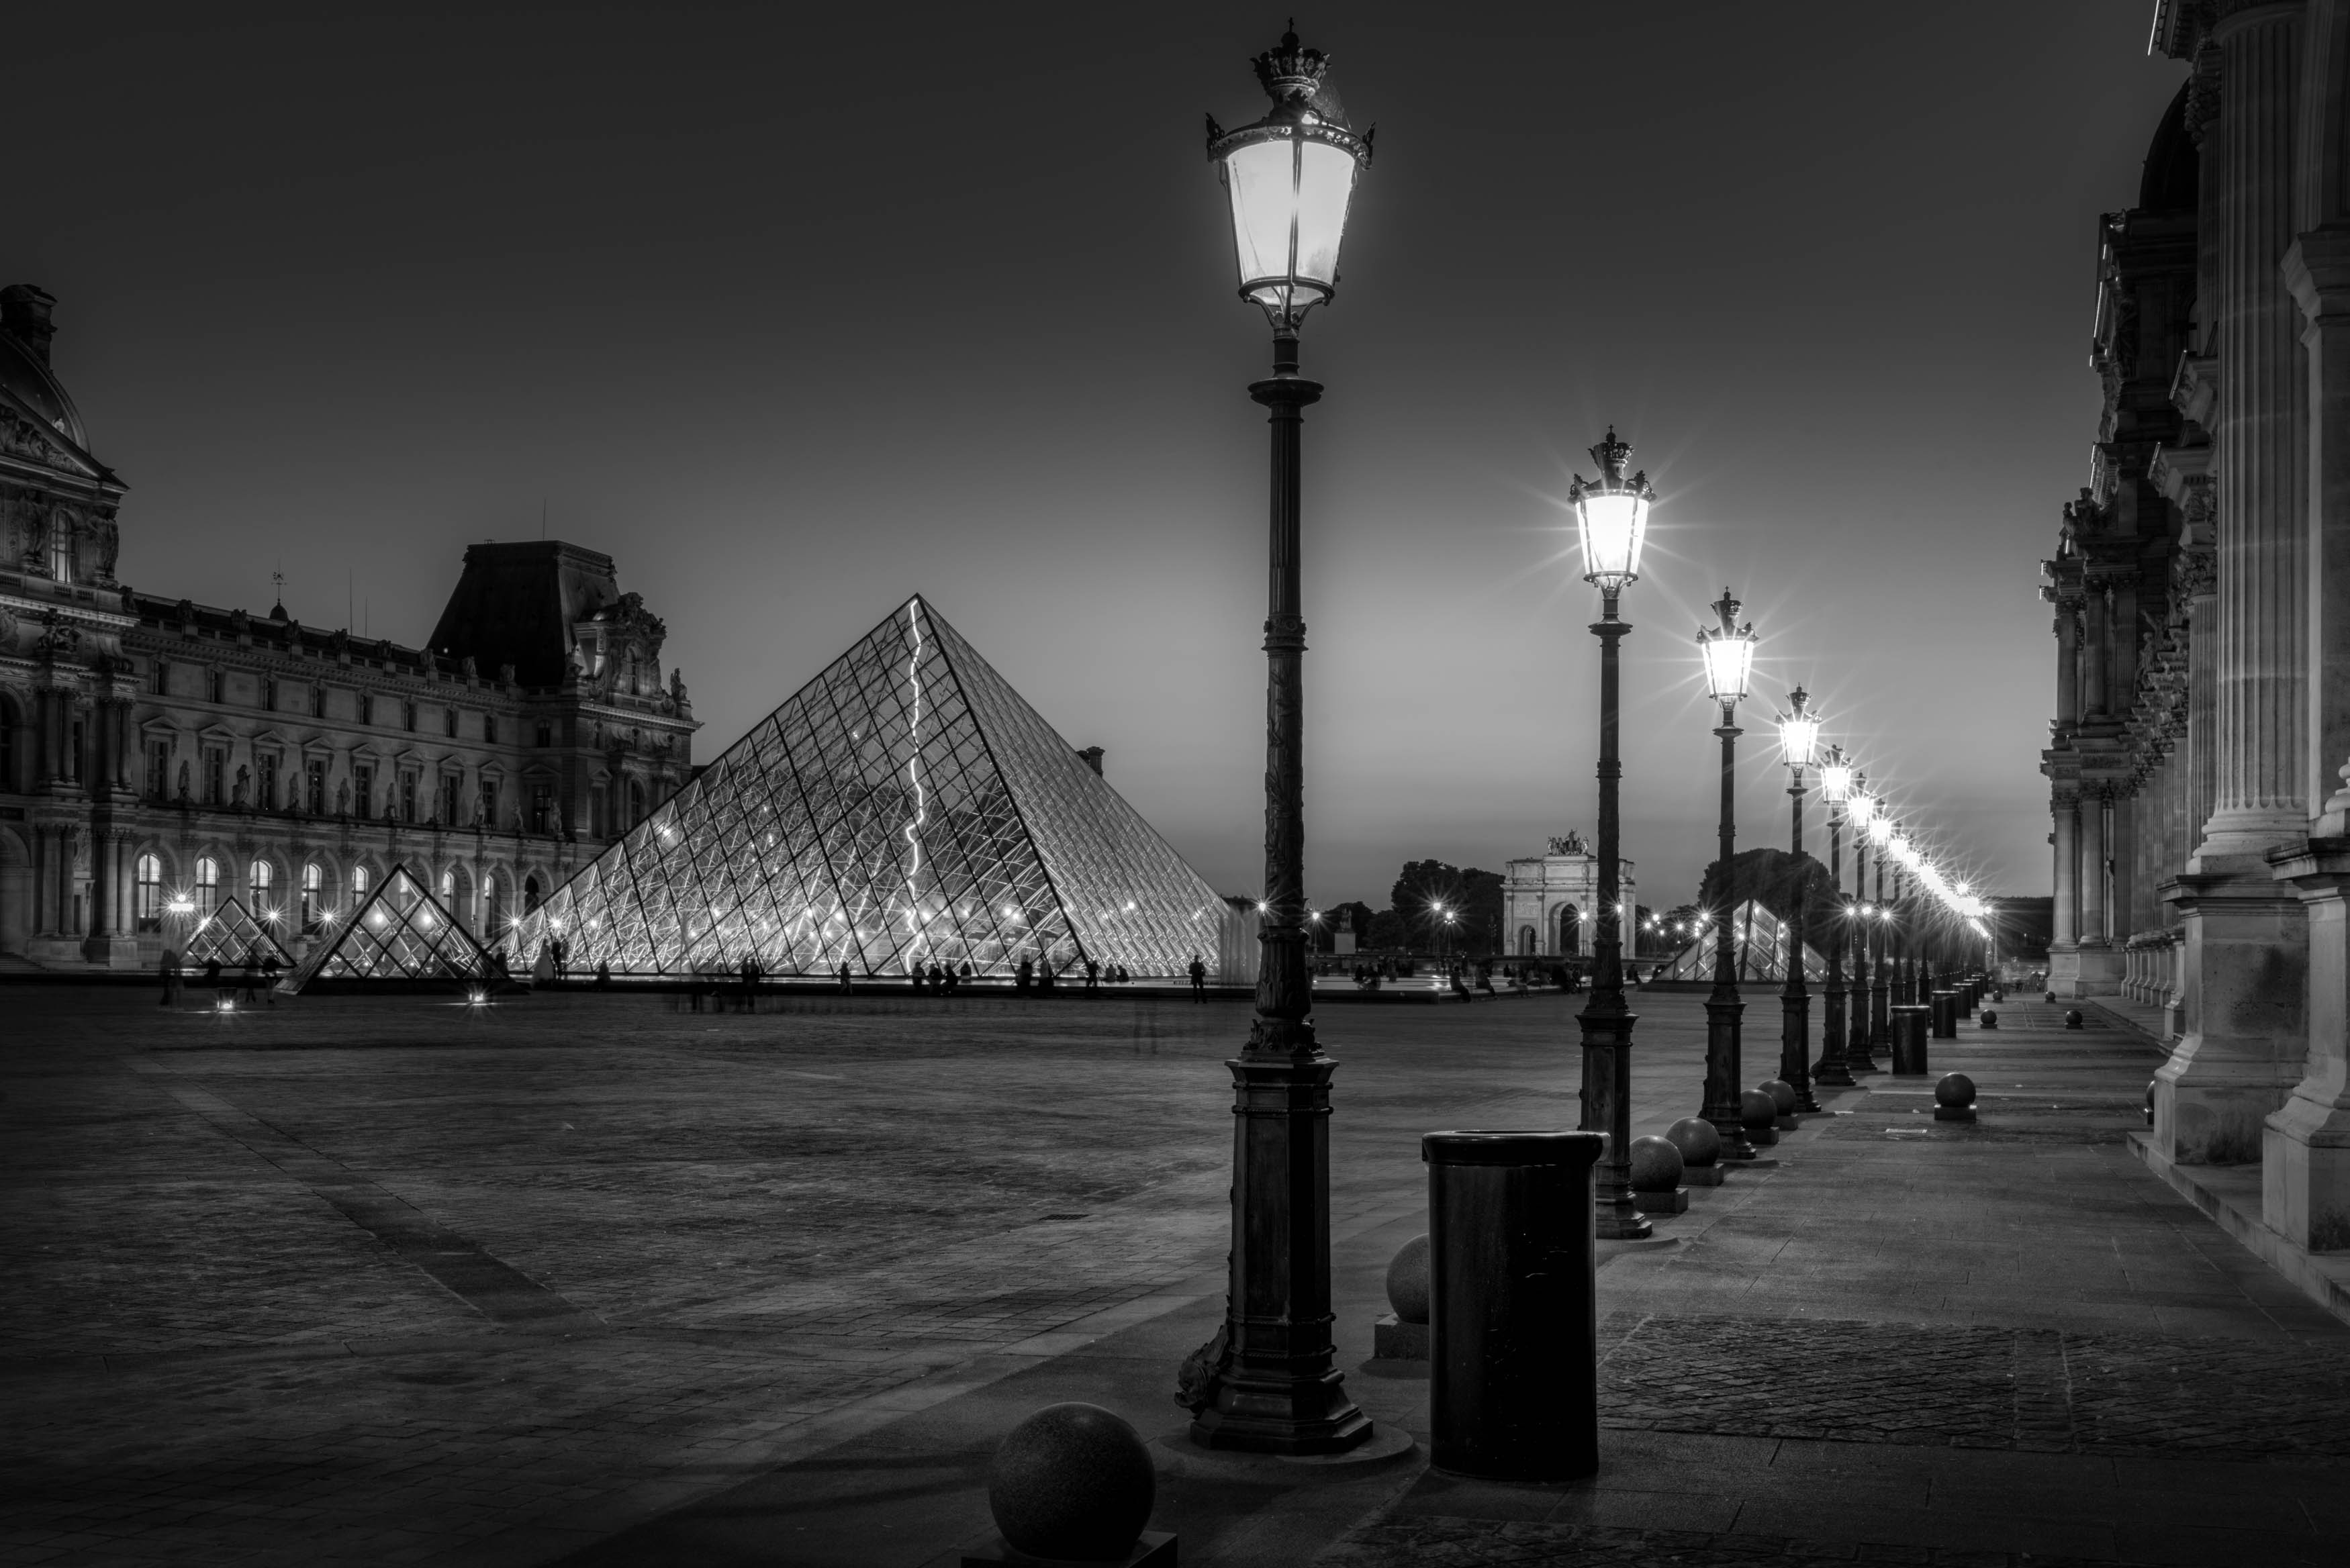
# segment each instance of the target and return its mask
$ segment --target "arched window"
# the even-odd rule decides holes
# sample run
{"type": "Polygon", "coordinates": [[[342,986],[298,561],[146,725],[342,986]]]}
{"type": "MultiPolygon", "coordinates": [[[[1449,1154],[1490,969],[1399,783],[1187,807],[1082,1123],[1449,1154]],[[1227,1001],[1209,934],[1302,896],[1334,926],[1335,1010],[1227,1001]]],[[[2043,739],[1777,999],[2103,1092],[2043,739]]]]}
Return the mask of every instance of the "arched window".
{"type": "Polygon", "coordinates": [[[365,864],[354,866],[352,873],[352,888],[355,900],[364,898],[370,888],[370,871],[365,864]]]}
{"type": "Polygon", "coordinates": [[[134,913],[137,931],[152,932],[161,930],[163,898],[161,864],[159,857],[151,852],[139,855],[135,864],[134,890],[134,913]]]}
{"type": "Polygon", "coordinates": [[[482,935],[484,940],[494,940],[498,937],[504,923],[504,917],[503,888],[495,875],[485,875],[483,883],[484,917],[482,935]]]}
{"type": "Polygon", "coordinates": [[[541,896],[540,885],[536,876],[525,878],[523,892],[523,912],[525,916],[535,912],[539,907],[541,896]]]}
{"type": "Polygon", "coordinates": [[[1575,905],[1569,904],[1563,907],[1559,913],[1560,943],[1558,951],[1567,955],[1579,955],[1582,950],[1582,918],[1575,905]]]}
{"type": "Polygon", "coordinates": [[[270,897],[274,884],[274,869],[267,861],[255,858],[249,867],[249,880],[251,911],[256,919],[268,919],[271,906],[270,897]]]}
{"type": "Polygon", "coordinates": [[[300,929],[304,935],[314,934],[319,928],[325,909],[323,867],[313,862],[305,865],[301,873],[299,914],[300,918],[300,929]]]}
{"type": "Polygon", "coordinates": [[[209,918],[219,908],[221,868],[218,861],[208,856],[198,858],[196,865],[195,888],[196,910],[200,916],[209,918]]]}
{"type": "Polygon", "coordinates": [[[631,779],[629,784],[628,794],[629,812],[629,826],[632,827],[642,821],[646,814],[645,793],[641,780],[631,779]]]}

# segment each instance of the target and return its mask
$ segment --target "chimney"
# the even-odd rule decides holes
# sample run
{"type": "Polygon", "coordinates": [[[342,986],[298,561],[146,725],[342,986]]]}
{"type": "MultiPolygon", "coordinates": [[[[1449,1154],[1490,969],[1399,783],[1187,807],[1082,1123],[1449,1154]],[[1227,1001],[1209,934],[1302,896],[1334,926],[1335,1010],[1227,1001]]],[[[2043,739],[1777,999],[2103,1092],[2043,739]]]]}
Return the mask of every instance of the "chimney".
{"type": "Polygon", "coordinates": [[[1103,775],[1103,760],[1105,749],[1098,746],[1077,749],[1076,755],[1098,776],[1103,775]]]}
{"type": "Polygon", "coordinates": [[[37,286],[18,283],[0,290],[0,330],[22,343],[45,368],[50,363],[49,345],[55,330],[51,317],[55,297],[37,286]]]}

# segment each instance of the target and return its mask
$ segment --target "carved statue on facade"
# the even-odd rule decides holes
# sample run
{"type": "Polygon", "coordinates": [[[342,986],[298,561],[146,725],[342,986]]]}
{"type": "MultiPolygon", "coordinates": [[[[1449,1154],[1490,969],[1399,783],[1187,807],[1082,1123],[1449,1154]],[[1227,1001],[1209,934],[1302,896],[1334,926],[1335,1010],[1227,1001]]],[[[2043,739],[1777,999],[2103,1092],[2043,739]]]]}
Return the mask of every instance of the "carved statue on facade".
{"type": "Polygon", "coordinates": [[[1548,853],[1553,856],[1583,856],[1589,852],[1578,831],[1571,829],[1564,837],[1554,836],[1549,839],[1548,853]]]}
{"type": "Polygon", "coordinates": [[[460,662],[460,675],[470,684],[478,679],[478,671],[476,660],[473,655],[469,654],[463,657],[460,662]]]}
{"type": "Polygon", "coordinates": [[[338,815],[348,815],[350,799],[350,781],[347,778],[338,782],[335,800],[335,809],[338,815]]]}
{"type": "Polygon", "coordinates": [[[189,801],[191,791],[191,762],[184,758],[180,761],[177,774],[177,799],[183,804],[189,801]]]}
{"type": "Polygon", "coordinates": [[[234,806],[240,808],[246,806],[250,786],[250,769],[241,763],[236,770],[233,785],[232,803],[234,806]]]}

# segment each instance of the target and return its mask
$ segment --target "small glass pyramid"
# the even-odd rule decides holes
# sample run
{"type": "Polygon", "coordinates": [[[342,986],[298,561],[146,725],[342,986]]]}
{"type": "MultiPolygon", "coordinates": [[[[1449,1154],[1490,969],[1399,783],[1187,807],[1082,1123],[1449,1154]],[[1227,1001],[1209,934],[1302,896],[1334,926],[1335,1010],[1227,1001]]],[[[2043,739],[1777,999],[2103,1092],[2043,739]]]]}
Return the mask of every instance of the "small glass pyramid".
{"type": "Polygon", "coordinates": [[[281,989],[296,992],[313,981],[351,980],[441,981],[484,981],[492,977],[493,966],[485,950],[404,866],[395,866],[348,919],[322,938],[281,989]]]}
{"type": "Polygon", "coordinates": [[[291,955],[234,895],[229,895],[192,930],[182,961],[184,969],[200,969],[215,959],[226,969],[241,969],[249,956],[274,957],[283,965],[291,967],[291,955]]]}
{"type": "Polygon", "coordinates": [[[929,964],[981,976],[1009,976],[1024,959],[1058,974],[1091,961],[1146,978],[1181,975],[1196,953],[1214,967],[1224,900],[919,595],[903,605],[569,882],[516,930],[517,963],[530,962],[547,935],[562,936],[572,973],[608,964],[614,974],[737,972],[747,958],[767,974],[895,975],[929,964]]]}
{"type": "MultiPolygon", "coordinates": [[[[1749,899],[1733,909],[1727,926],[1736,944],[1736,978],[1739,982],[1785,983],[1787,926],[1758,901],[1749,899]]],[[[1648,983],[1655,984],[1711,984],[1721,925],[1710,925],[1648,983]]],[[[1826,964],[1808,943],[1803,948],[1805,981],[1825,984],[1826,964]]]]}

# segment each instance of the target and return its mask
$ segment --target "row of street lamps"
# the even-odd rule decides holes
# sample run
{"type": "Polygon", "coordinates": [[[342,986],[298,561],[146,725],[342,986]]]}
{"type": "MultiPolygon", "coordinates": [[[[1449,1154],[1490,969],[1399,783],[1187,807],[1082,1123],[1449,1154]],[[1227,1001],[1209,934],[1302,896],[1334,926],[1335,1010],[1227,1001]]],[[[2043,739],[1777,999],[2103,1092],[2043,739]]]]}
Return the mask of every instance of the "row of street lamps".
{"type": "MultiPolygon", "coordinates": [[[[1372,1424],[1346,1394],[1332,1342],[1328,1191],[1329,1086],[1337,1064],[1321,1051],[1313,1027],[1304,878],[1301,499],[1302,411],[1324,389],[1299,374],[1299,334],[1307,313],[1336,296],[1340,246],[1355,182],[1371,161],[1371,136],[1354,132],[1321,88],[1327,57],[1290,33],[1252,64],[1274,107],[1261,120],[1229,132],[1209,119],[1207,150],[1226,191],[1241,296],[1262,308],[1273,333],[1273,374],[1247,388],[1271,423],[1265,869],[1254,1023],[1241,1054],[1228,1063],[1235,1085],[1232,1241],[1225,1325],[1187,1362],[1181,1379],[1194,1440],[1214,1448],[1294,1454],[1342,1452],[1371,1438],[1372,1424]]],[[[1612,429],[1590,452],[1600,472],[1570,489],[1587,578],[1601,593],[1599,740],[1598,892],[1591,990],[1579,1020],[1584,1056],[1582,1129],[1610,1135],[1595,1182],[1598,1235],[1646,1236],[1629,1184],[1629,1049],[1637,1019],[1626,1003],[1621,942],[1619,688],[1621,591],[1637,578],[1654,491],[1612,429]]],[[[1887,945],[1901,940],[1889,913],[1875,924],[1857,919],[1833,924],[1822,1083],[1848,1084],[1885,1033],[1887,945]],[[1841,964],[1846,924],[1860,935],[1856,979],[1876,935],[1874,1007],[1846,1012],[1841,964]]],[[[1804,771],[1818,763],[1831,810],[1831,873],[1840,885],[1841,828],[1847,814],[1855,824],[1856,879],[1874,842],[1906,869],[1950,903],[1964,899],[1896,832],[1838,752],[1817,756],[1819,723],[1799,689],[1780,731],[1794,774],[1794,850],[1802,852],[1804,771]]],[[[1757,638],[1728,590],[1714,607],[1720,624],[1699,634],[1710,696],[1720,705],[1721,753],[1721,862],[1725,893],[1735,837],[1732,803],[1737,704],[1747,696],[1757,638]]],[[[1727,909],[1722,911],[1710,999],[1704,1116],[1720,1129],[1730,1158],[1752,1158],[1739,1113],[1741,1002],[1727,909]]],[[[1782,1073],[1810,1105],[1802,913],[1791,921],[1782,1073]]]]}

